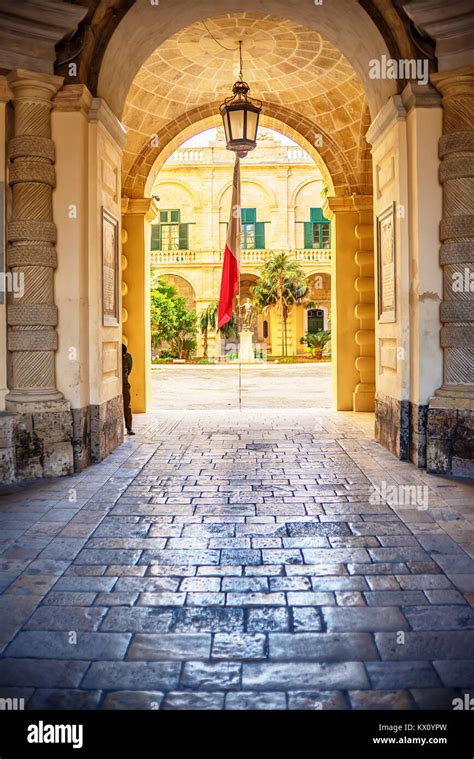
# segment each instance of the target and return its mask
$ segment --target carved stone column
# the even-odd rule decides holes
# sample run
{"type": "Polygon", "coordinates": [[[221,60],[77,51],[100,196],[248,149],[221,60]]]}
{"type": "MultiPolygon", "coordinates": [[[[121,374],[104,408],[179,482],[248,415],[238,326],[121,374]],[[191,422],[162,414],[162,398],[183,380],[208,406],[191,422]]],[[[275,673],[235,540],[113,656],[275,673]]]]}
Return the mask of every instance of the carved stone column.
{"type": "Polygon", "coordinates": [[[443,96],[443,135],[440,141],[440,178],[443,188],[443,217],[440,230],[441,243],[440,262],[443,268],[443,299],[440,310],[441,328],[441,344],[444,351],[443,384],[430,401],[428,415],[427,467],[431,471],[461,474],[474,473],[474,229],[474,67],[466,68],[434,74],[432,81],[443,96]]]}
{"type": "Polygon", "coordinates": [[[62,84],[62,78],[18,69],[7,77],[13,96],[14,114],[14,136],[8,144],[8,155],[10,160],[9,183],[12,189],[12,210],[7,229],[8,252],[7,257],[9,268],[22,284],[22,297],[9,296],[8,311],[8,349],[10,353],[8,408],[15,410],[16,404],[59,400],[63,395],[56,389],[55,374],[55,351],[57,347],[57,309],[55,305],[53,280],[56,263],[56,230],[52,213],[52,194],[55,183],[55,148],[51,136],[51,100],[62,84]]]}

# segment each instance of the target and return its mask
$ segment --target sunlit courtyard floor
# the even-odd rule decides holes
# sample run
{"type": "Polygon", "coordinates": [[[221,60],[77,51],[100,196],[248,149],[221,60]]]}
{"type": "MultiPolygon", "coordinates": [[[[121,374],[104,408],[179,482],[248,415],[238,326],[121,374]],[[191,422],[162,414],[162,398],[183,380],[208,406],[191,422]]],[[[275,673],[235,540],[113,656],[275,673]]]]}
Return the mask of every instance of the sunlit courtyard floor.
{"type": "MultiPolygon", "coordinates": [[[[241,388],[242,408],[330,408],[332,403],[331,374],[331,363],[310,363],[278,364],[269,362],[259,364],[243,364],[241,368],[241,388]]],[[[152,375],[153,409],[230,409],[239,407],[239,367],[236,363],[212,365],[160,365],[153,368],[152,375]]]]}

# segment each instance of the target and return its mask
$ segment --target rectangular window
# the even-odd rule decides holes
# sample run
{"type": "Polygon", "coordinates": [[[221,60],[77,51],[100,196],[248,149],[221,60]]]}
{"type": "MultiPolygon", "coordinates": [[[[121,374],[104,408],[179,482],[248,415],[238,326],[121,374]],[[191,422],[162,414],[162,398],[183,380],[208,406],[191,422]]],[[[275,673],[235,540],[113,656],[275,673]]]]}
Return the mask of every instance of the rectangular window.
{"type": "Polygon", "coordinates": [[[265,249],[265,222],[257,222],[257,213],[255,208],[241,208],[242,230],[242,249],[265,249]]]}
{"type": "Polygon", "coordinates": [[[303,222],[304,226],[304,249],[329,249],[331,246],[330,221],[326,220],[320,208],[312,208],[310,211],[310,222],[303,222]]]}
{"type": "Polygon", "coordinates": [[[160,210],[159,220],[160,224],[152,224],[151,231],[151,251],[162,251],[185,250],[189,249],[189,224],[180,223],[181,217],[181,213],[179,209],[160,210]]]}

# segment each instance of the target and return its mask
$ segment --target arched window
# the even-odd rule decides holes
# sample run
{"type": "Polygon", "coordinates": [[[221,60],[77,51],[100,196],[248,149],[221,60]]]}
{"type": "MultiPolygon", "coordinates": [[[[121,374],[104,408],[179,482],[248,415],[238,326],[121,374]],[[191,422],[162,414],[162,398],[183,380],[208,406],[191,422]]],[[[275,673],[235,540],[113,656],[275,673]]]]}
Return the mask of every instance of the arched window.
{"type": "Polygon", "coordinates": [[[263,325],[263,335],[264,339],[267,339],[269,334],[269,330],[268,321],[266,320],[264,320],[263,325]]]}

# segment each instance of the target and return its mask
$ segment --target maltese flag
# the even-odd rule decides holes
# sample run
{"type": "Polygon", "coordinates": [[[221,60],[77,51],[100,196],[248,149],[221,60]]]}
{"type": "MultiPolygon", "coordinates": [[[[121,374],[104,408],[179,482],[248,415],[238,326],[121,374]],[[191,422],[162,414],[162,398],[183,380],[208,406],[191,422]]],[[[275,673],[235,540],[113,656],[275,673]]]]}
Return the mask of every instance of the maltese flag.
{"type": "Polygon", "coordinates": [[[232,319],[233,302],[239,286],[241,238],[241,219],[240,158],[236,156],[233,179],[232,203],[223,264],[218,312],[218,328],[222,327],[232,319]]]}

